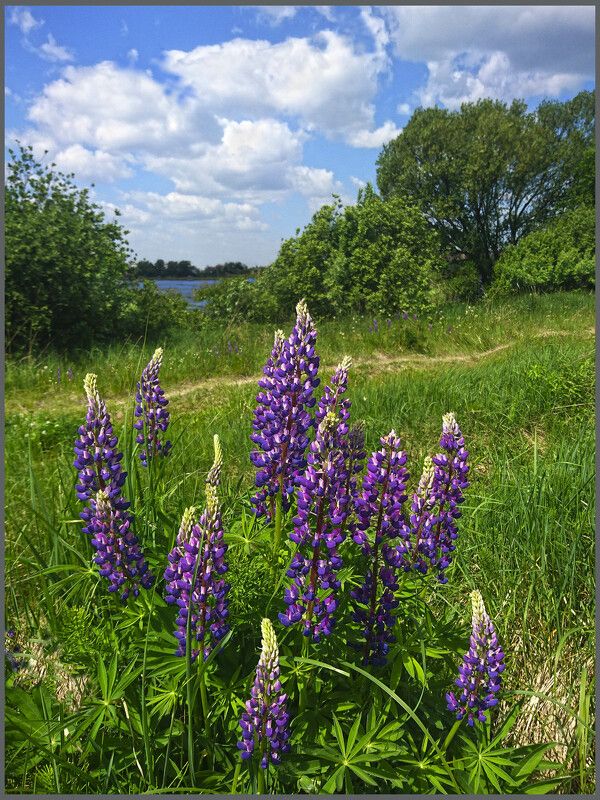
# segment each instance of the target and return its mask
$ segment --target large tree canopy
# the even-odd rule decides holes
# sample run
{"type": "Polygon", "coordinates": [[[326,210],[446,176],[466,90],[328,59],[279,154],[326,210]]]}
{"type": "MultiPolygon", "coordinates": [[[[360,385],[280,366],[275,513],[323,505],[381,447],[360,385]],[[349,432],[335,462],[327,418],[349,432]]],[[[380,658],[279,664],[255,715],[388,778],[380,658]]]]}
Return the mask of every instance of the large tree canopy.
{"type": "Polygon", "coordinates": [[[525,102],[515,101],[510,105],[488,99],[462,105],[458,112],[438,108],[418,109],[400,135],[385,146],[378,159],[377,182],[383,197],[403,196],[418,205],[441,235],[443,242],[450,252],[462,253],[476,264],[484,281],[491,281],[493,265],[506,245],[513,244],[577,201],[577,195],[584,194],[589,181],[585,167],[581,165],[581,154],[588,154],[593,141],[593,93],[582,93],[568,103],[544,103],[537,112],[528,112],[525,102]]]}

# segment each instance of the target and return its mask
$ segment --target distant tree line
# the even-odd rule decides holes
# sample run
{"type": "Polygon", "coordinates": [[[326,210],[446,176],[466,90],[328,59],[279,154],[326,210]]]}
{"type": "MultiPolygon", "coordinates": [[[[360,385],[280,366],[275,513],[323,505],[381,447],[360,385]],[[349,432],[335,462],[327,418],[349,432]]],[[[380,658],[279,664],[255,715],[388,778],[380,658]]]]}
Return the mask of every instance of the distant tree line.
{"type": "Polygon", "coordinates": [[[148,260],[141,260],[136,263],[135,275],[140,278],[164,279],[171,278],[218,278],[252,274],[256,268],[251,268],[239,261],[231,262],[200,268],[195,266],[188,260],[166,262],[162,259],[157,259],[154,263],[148,260]]]}

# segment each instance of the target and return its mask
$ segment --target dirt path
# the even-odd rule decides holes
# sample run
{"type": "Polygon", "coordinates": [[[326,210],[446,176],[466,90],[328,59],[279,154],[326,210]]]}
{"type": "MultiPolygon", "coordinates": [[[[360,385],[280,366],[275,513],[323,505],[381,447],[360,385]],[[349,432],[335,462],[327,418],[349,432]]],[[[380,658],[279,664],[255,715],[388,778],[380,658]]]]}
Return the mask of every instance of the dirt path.
{"type": "MultiPolygon", "coordinates": [[[[441,364],[474,364],[519,344],[523,340],[513,340],[484,351],[467,354],[456,354],[433,356],[414,354],[391,356],[376,351],[368,357],[353,358],[353,367],[357,372],[369,375],[396,371],[400,368],[414,366],[424,368],[431,368],[441,364]]],[[[257,383],[261,374],[257,374],[250,376],[215,376],[187,384],[180,384],[168,390],[169,399],[186,397],[197,392],[211,393],[223,388],[239,387],[257,383]]],[[[54,403],[44,402],[48,398],[42,398],[33,409],[25,407],[17,401],[8,401],[6,405],[7,413],[16,412],[29,413],[33,410],[51,412],[59,409],[62,413],[81,409],[83,400],[69,397],[67,402],[58,406],[54,397],[54,403]]],[[[573,336],[573,331],[541,330],[531,338],[547,338],[553,336],[573,336]]],[[[123,407],[131,402],[131,396],[116,398],[108,398],[112,407],[123,407]]],[[[322,364],[321,368],[325,374],[333,372],[336,364],[322,364]]],[[[593,327],[582,332],[588,335],[596,333],[593,327]]]]}

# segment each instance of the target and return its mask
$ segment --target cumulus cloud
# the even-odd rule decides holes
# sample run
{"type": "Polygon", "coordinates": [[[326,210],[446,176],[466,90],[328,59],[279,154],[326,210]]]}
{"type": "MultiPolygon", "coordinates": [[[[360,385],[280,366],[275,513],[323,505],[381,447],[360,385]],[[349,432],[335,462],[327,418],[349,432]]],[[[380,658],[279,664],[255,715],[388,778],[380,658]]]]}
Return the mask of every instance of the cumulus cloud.
{"type": "Polygon", "coordinates": [[[59,45],[53,36],[49,32],[47,41],[37,48],[36,52],[45,60],[53,62],[66,62],[74,60],[73,52],[67,47],[59,45]]]}
{"type": "Polygon", "coordinates": [[[396,127],[394,123],[388,121],[379,128],[373,131],[364,130],[353,133],[350,137],[350,144],[356,147],[373,148],[380,148],[381,146],[397,136],[402,132],[402,128],[396,127]]]}
{"type": "Polygon", "coordinates": [[[9,18],[9,23],[18,26],[22,33],[26,36],[33,30],[43,25],[45,21],[35,18],[28,9],[21,7],[16,7],[11,9],[11,12],[9,18]]]}
{"type": "Polygon", "coordinates": [[[459,6],[434,6],[430,7],[386,6],[379,9],[387,23],[396,55],[405,60],[427,63],[429,74],[427,84],[416,92],[416,97],[423,106],[441,103],[449,108],[457,108],[461,102],[476,100],[484,96],[507,100],[517,97],[540,95],[557,96],[566,89],[575,90],[594,75],[594,9],[590,6],[459,6]]]}
{"type": "Polygon", "coordinates": [[[88,180],[95,180],[98,176],[102,176],[102,180],[110,182],[123,178],[130,177],[133,173],[131,169],[127,164],[128,160],[101,150],[90,150],[78,144],[73,144],[59,151],[54,155],[53,159],[61,171],[69,173],[73,172],[79,179],[88,180]]]}
{"type": "Polygon", "coordinates": [[[127,58],[130,64],[134,64],[138,61],[139,55],[137,49],[133,48],[129,50],[127,54],[127,58]]]}
{"type": "Polygon", "coordinates": [[[400,103],[397,107],[397,112],[402,115],[409,115],[411,111],[411,107],[409,103],[403,102],[404,103],[400,103]]]}
{"type": "Polygon", "coordinates": [[[249,117],[282,114],[298,118],[307,129],[316,129],[331,137],[340,137],[349,142],[358,132],[372,130],[374,122],[374,98],[377,92],[378,77],[387,66],[387,57],[377,49],[373,52],[359,52],[350,39],[335,32],[325,30],[310,38],[290,38],[278,43],[261,40],[235,39],[218,45],[200,46],[190,51],[170,50],[165,53],[163,69],[179,77],[184,86],[192,87],[201,103],[229,114],[235,112],[249,117]]]}

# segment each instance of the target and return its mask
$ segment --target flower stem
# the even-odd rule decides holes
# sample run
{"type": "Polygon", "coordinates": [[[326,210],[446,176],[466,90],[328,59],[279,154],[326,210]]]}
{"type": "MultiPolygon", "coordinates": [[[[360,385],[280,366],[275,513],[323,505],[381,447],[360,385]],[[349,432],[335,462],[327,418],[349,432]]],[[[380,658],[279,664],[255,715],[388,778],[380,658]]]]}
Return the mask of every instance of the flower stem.
{"type": "Polygon", "coordinates": [[[282,525],[282,502],[283,480],[281,478],[281,487],[275,499],[275,523],[273,547],[274,561],[274,570],[277,567],[282,525]]]}
{"type": "Polygon", "coordinates": [[[265,794],[265,781],[264,770],[259,764],[258,769],[258,788],[257,792],[260,796],[265,794]]]}
{"type": "Polygon", "coordinates": [[[208,716],[209,711],[205,675],[203,671],[200,680],[200,691],[204,723],[204,728],[207,741],[207,754],[209,749],[211,740],[211,734],[208,716]]]}

